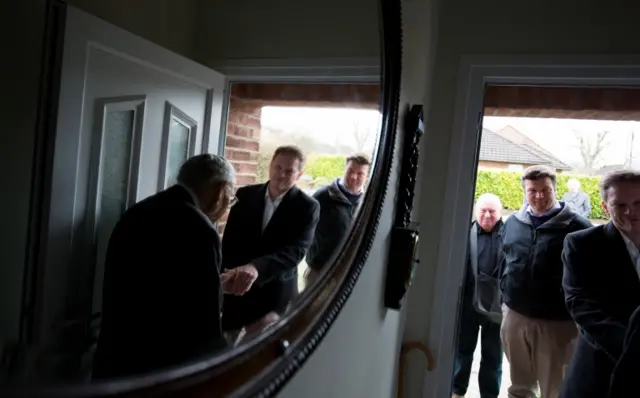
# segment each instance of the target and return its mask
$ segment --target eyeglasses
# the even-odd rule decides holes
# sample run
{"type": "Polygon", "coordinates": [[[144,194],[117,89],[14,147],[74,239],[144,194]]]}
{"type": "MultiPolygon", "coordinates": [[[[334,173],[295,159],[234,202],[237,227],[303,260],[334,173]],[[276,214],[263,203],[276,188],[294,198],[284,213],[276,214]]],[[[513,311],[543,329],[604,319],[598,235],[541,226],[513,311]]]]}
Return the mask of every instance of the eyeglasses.
{"type": "Polygon", "coordinates": [[[233,196],[232,198],[231,196],[228,207],[230,208],[234,206],[234,205],[238,203],[238,201],[239,201],[237,197],[233,196]]]}

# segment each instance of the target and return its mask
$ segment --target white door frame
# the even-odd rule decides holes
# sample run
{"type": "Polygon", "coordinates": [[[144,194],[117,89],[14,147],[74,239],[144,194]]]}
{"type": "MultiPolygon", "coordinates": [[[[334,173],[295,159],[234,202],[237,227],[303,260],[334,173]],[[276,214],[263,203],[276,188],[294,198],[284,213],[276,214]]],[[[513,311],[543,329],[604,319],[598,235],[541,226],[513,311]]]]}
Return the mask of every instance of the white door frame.
{"type": "Polygon", "coordinates": [[[431,311],[425,309],[424,314],[434,314],[428,319],[424,318],[424,323],[428,323],[428,336],[424,336],[437,359],[437,369],[424,375],[423,398],[429,398],[450,396],[454,361],[455,343],[454,338],[458,313],[458,296],[464,273],[468,228],[471,218],[477,162],[476,152],[479,141],[478,119],[482,117],[485,86],[489,84],[540,85],[565,86],[640,86],[640,56],[581,55],[569,56],[545,55],[536,56],[514,55],[469,55],[461,57],[448,166],[446,170],[445,195],[446,203],[443,207],[433,304],[431,311]]]}
{"type": "Polygon", "coordinates": [[[381,83],[381,59],[377,57],[362,57],[360,58],[330,58],[308,59],[240,59],[216,62],[212,62],[212,67],[226,76],[226,85],[220,131],[219,154],[223,156],[226,142],[226,127],[228,119],[230,85],[234,83],[315,83],[339,84],[358,83],[381,83]]]}

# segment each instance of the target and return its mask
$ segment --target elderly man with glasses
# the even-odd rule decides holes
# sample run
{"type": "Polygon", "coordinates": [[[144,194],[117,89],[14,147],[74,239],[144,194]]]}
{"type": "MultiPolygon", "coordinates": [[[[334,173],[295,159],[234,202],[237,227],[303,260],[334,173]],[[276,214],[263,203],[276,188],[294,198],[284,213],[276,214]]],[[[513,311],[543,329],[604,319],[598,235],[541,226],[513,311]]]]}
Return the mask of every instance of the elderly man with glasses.
{"type": "Polygon", "coordinates": [[[106,254],[102,322],[93,368],[93,379],[101,379],[142,374],[173,366],[227,347],[221,328],[221,308],[223,291],[228,283],[220,269],[222,261],[220,237],[214,224],[220,219],[237,200],[233,196],[236,178],[233,167],[219,155],[203,154],[189,159],[182,165],[177,178],[177,184],[134,205],[125,212],[112,232],[106,254]]]}

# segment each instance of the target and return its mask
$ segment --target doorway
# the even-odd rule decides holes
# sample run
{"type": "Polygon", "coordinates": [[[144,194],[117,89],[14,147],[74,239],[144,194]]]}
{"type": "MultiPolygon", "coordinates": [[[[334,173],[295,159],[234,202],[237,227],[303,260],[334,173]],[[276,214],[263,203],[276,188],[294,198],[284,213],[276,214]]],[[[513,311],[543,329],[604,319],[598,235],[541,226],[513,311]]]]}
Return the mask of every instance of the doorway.
{"type": "MultiPolygon", "coordinates": [[[[299,147],[307,157],[304,173],[296,185],[310,195],[336,178],[343,176],[345,158],[355,153],[373,154],[381,119],[380,108],[381,84],[350,81],[344,81],[339,83],[263,82],[236,82],[229,85],[229,93],[224,152],[236,170],[238,186],[266,182],[268,178],[268,168],[273,152],[278,146],[291,144],[299,147]]],[[[307,266],[304,259],[298,267],[298,288],[300,292],[305,288],[305,273],[307,266]]],[[[219,230],[223,235],[226,217],[219,224],[219,230]]]]}
{"type": "MultiPolygon", "coordinates": [[[[457,331],[460,288],[464,273],[464,266],[452,267],[451,264],[465,264],[466,250],[466,239],[462,238],[468,234],[477,175],[478,161],[485,107],[490,108],[491,102],[486,96],[491,86],[548,87],[579,89],[584,88],[619,89],[632,88],[640,84],[640,60],[630,58],[592,57],[573,57],[550,59],[543,57],[507,57],[476,56],[463,58],[460,69],[458,91],[446,178],[445,197],[450,198],[443,208],[440,235],[441,239],[438,253],[433,293],[432,314],[439,314],[429,319],[428,332],[434,353],[438,360],[438,368],[433,372],[427,373],[423,381],[423,397],[451,396],[451,384],[456,346],[455,336],[457,331]]],[[[562,109],[559,105],[548,109],[562,109]]]]}

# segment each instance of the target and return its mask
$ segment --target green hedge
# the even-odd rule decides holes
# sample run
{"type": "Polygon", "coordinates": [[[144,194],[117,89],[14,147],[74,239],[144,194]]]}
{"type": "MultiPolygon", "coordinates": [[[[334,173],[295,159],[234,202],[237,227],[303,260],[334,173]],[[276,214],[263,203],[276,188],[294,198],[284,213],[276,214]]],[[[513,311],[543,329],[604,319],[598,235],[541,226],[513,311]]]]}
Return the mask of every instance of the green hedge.
{"type": "MultiPolygon", "coordinates": [[[[344,155],[328,155],[310,154],[307,160],[304,170],[304,174],[309,175],[313,178],[315,186],[322,186],[327,184],[334,179],[340,177],[344,174],[344,169],[346,158],[344,155]]],[[[272,154],[270,153],[260,153],[258,160],[258,181],[266,181],[268,178],[268,169],[272,154]]]]}
{"type": "MultiPolygon", "coordinates": [[[[512,171],[479,170],[476,183],[475,198],[487,192],[497,195],[501,200],[505,209],[515,210],[521,208],[523,201],[523,191],[521,183],[521,173],[512,171]]],[[[565,174],[558,174],[557,195],[560,199],[567,191],[566,183],[571,178],[575,178],[580,181],[582,190],[590,196],[592,209],[590,219],[604,219],[609,218],[604,212],[600,204],[601,201],[598,187],[599,177],[578,176],[565,174]]]]}
{"type": "Polygon", "coordinates": [[[308,158],[304,173],[312,176],[314,180],[322,179],[330,181],[343,175],[345,166],[346,156],[342,155],[316,155],[312,154],[308,158]]]}
{"type": "MultiPolygon", "coordinates": [[[[479,170],[476,183],[475,198],[484,193],[489,192],[498,196],[501,200],[505,209],[516,210],[522,206],[523,200],[523,190],[521,184],[521,172],[496,170],[479,170]]],[[[311,154],[308,158],[304,173],[313,177],[314,181],[321,186],[343,175],[346,156],[342,155],[329,155],[311,154]]],[[[557,194],[560,199],[567,191],[566,183],[571,177],[580,180],[582,190],[590,196],[592,209],[590,219],[608,219],[600,204],[601,200],[598,187],[599,177],[580,176],[565,174],[558,174],[557,194]]],[[[261,160],[259,170],[265,174],[269,159],[266,154],[261,160]]],[[[265,175],[265,180],[269,177],[265,175]]]]}

